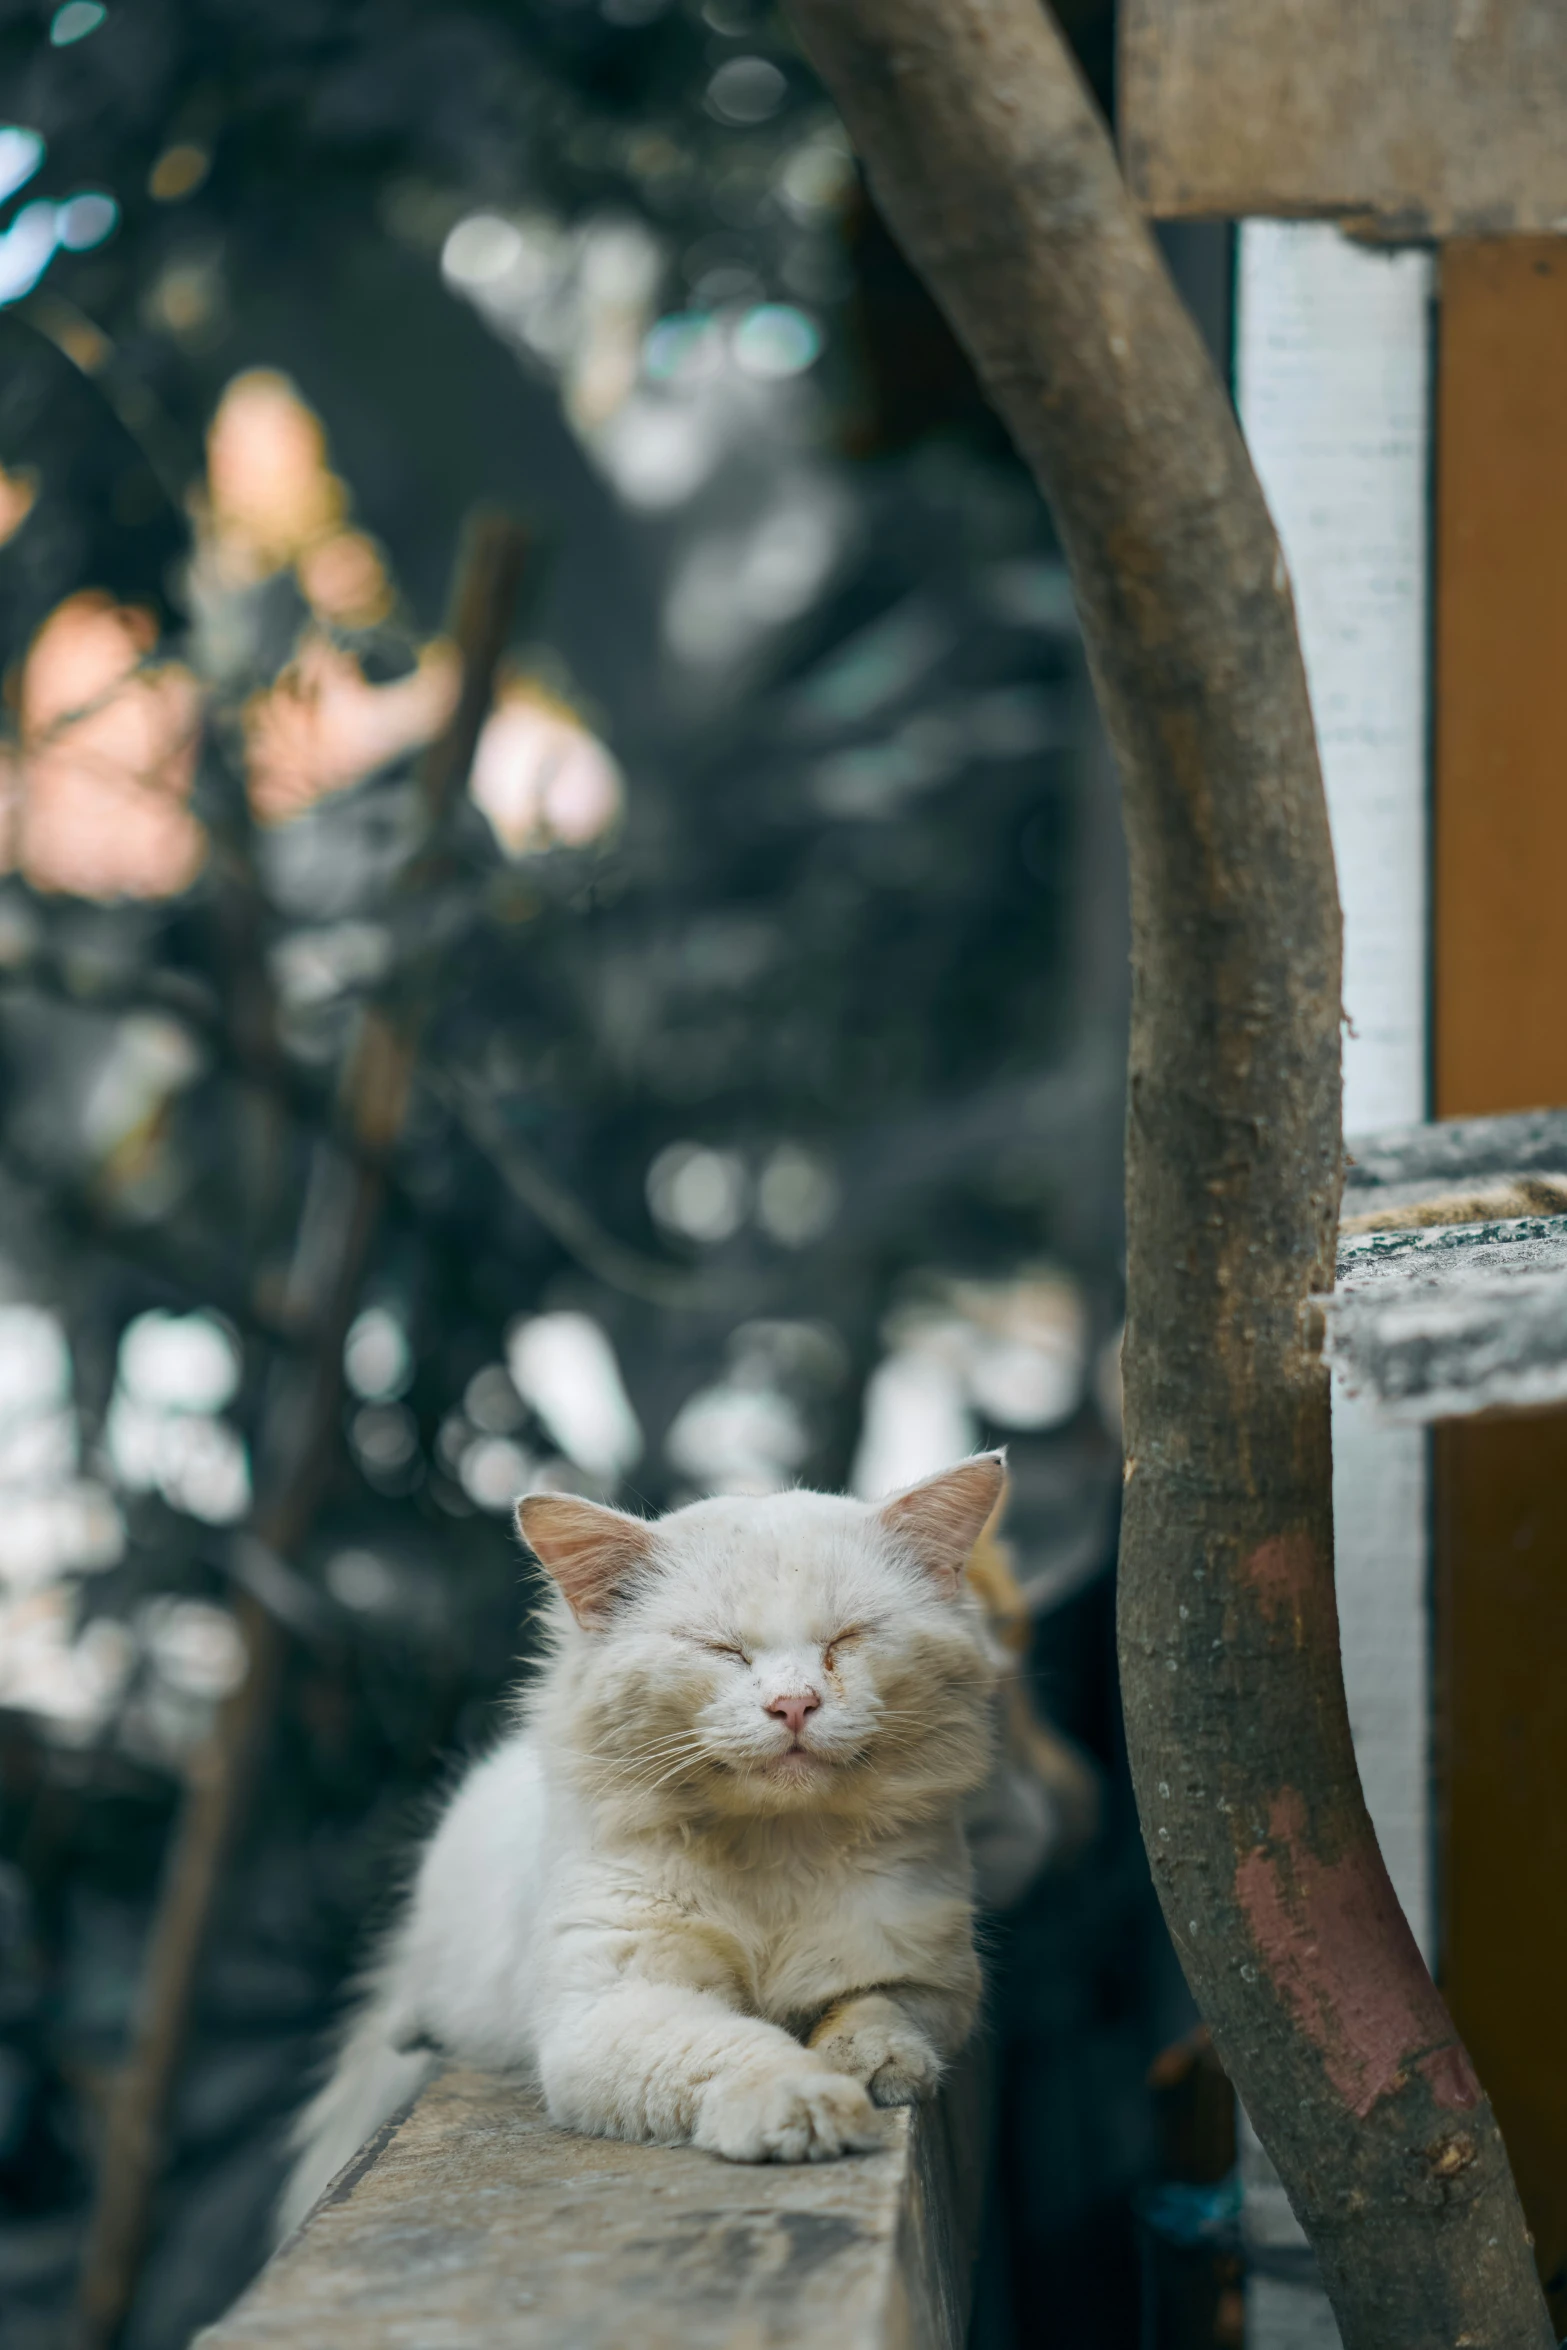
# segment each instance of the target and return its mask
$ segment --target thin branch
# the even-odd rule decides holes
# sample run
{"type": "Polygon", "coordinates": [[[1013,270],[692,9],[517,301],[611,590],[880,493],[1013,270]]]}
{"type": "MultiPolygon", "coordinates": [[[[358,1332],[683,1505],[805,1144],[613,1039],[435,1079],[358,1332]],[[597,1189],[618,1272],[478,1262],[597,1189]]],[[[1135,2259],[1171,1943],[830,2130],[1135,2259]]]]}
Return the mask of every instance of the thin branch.
{"type": "MultiPolygon", "coordinates": [[[[586,1272],[609,1287],[673,1311],[751,1311],[775,1284],[736,1281],[662,1264],[619,1241],[507,1131],[484,1092],[461,1074],[429,1068],[420,1071],[419,1085],[452,1114],[470,1143],[512,1193],[586,1272]]],[[[26,964],[0,975],[0,1001],[37,999],[94,1012],[163,1011],[194,1026],[224,1074],[281,1110],[319,1139],[330,1139],[343,1157],[383,1178],[401,1213],[423,1229],[438,1222],[398,1175],[396,1162],[360,1143],[320,1085],[292,1069],[284,1056],[247,1047],[195,989],[156,972],[143,973],[133,983],[84,992],[71,984],[63,966],[35,954],[26,964]]],[[[84,1190],[71,1196],[74,1216],[112,1249],[116,1230],[84,1190]]],[[[287,1335],[280,1325],[236,1298],[222,1281],[224,1310],[242,1324],[278,1337],[287,1335]]],[[[58,1188],[56,1180],[1,1142],[0,1159],[36,1186],[58,1188]]],[[[170,1276],[194,1295],[199,1286],[186,1265],[170,1276]]]]}
{"type": "Polygon", "coordinates": [[[72,1243],[87,1241],[106,1262],[126,1267],[196,1305],[215,1306],[241,1330],[283,1346],[294,1342],[299,1334],[283,1328],[276,1318],[258,1311],[248,1291],[233,1284],[224,1267],[211,1258],[193,1262],[188,1242],[177,1251],[158,1242],[154,1227],[139,1227],[111,1218],[91,1189],[63,1179],[59,1169],[33,1158],[8,1137],[0,1136],[0,1173],[33,1196],[49,1221],[72,1243]]]}
{"type": "MultiPolygon", "coordinates": [[[[167,2110],[186,2041],[195,1982],[222,1876],[272,1723],[285,1646],[284,1630],[261,1598],[245,1590],[235,1608],[248,1651],[248,1671],[193,1760],[146,1952],[133,2046],[111,2098],[77,2309],[75,2350],[111,2350],[131,2306],[144,2255],[151,2200],[162,2168],[167,2110]]],[[[313,1306],[311,1337],[302,1359],[275,1362],[264,1409],[258,1483],[262,1497],[249,1530],[261,1552],[287,1562],[310,1528],[336,1453],[342,1354],[381,1204],[381,1162],[395,1140],[406,1109],[420,1006],[415,999],[398,1021],[378,1009],[367,1010],[345,1080],[345,1118],[360,1155],[351,1160],[323,1139],[296,1239],[289,1291],[313,1306]]],[[[519,526],[492,515],[469,535],[459,577],[456,635],[465,670],[462,696],[447,736],[426,761],[426,786],[436,824],[465,781],[523,571],[527,541],[519,526]]]]}
{"type": "MultiPolygon", "coordinates": [[[[428,812],[431,851],[436,850],[466,785],[481,732],[493,700],[496,675],[507,642],[533,544],[531,537],[507,515],[482,511],[469,518],[458,568],[459,586],[450,625],[462,660],[462,681],[455,710],[446,728],[427,748],[418,766],[418,784],[428,812]]],[[[428,878],[417,858],[404,875],[403,888],[418,892],[428,878]]]]}
{"type": "Polygon", "coordinates": [[[584,1269],[607,1286],[669,1310],[704,1312],[755,1311],[771,1286],[661,1264],[608,1234],[580,1202],[511,1134],[481,1088],[461,1074],[426,1070],[421,1073],[421,1084],[448,1109],[509,1190],[584,1269]]]}
{"type": "Polygon", "coordinates": [[[7,313],[16,326],[54,351],[105,408],[141,456],[160,491],[170,515],[188,530],[184,486],[200,468],[200,451],[175,424],[144,373],[126,370],[122,352],[101,325],[50,285],[7,313]],[[88,338],[110,363],[85,366],[71,344],[88,338]],[[145,428],[155,422],[159,447],[145,428]],[[118,379],[129,371],[132,379],[123,389],[118,379]]]}

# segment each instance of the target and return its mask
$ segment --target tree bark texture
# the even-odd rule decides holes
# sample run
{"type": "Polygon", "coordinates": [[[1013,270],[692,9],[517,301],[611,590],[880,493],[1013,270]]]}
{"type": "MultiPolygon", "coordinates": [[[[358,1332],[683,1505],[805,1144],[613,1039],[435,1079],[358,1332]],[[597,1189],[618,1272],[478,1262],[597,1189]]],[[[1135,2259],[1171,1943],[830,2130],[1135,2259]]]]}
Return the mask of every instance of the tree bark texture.
{"type": "Polygon", "coordinates": [[[888,222],[942,305],[1053,508],[1071,567],[1099,700],[1121,770],[1132,885],[1133,991],[1129,1082],[1125,1516],[1121,1560],[1121,1659],[1128,1737],[1145,1836],[1169,1927],[1216,2044],[1316,2249],[1347,2350],[1543,2350],[1554,2342],[1495,2120],[1392,1893],[1360,1791],[1344,1703],[1333,1582],[1329,1400],[1315,1297],[1332,1286],[1340,1181],[1340,921],[1330,837],[1286,567],[1229,404],[1123,184],[1106,133],[1055,25],[1036,0],[792,0],[793,21],[842,112],[888,222]]]}

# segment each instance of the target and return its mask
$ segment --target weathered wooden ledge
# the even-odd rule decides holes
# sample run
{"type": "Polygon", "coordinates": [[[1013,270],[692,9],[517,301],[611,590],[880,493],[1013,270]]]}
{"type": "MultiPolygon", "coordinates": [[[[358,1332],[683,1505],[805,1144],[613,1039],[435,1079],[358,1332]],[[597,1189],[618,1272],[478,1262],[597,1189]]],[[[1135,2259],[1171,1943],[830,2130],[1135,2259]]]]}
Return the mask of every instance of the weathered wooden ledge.
{"type": "Polygon", "coordinates": [[[1367,1397],[1387,1419],[1410,1424],[1549,1409],[1567,1402],[1567,1214],[1514,1214],[1418,1229],[1398,1228],[1421,1202],[1473,1192],[1477,1206],[1494,1178],[1567,1174],[1567,1111],[1542,1111],[1487,1119],[1438,1122],[1381,1136],[1351,1139],[1344,1214],[1383,1225],[1340,1240],[1335,1291],[1326,1306],[1325,1348],[1337,1379],[1351,1394],[1367,1397]]]}
{"type": "Polygon", "coordinates": [[[776,2350],[811,2343],[843,2350],[959,2350],[965,2338],[984,2161],[980,2067],[965,2065],[932,2108],[886,2114],[886,2150],[824,2165],[740,2167],[688,2149],[642,2148],[557,2131],[531,2088],[469,2071],[446,2072],[349,2167],[231,2311],[197,2338],[197,2350],[632,2350],[776,2350]]]}
{"type": "Polygon", "coordinates": [[[1567,1401],[1567,1217],[1514,1219],[1431,1230],[1366,1234],[1340,1246],[1337,1287],[1327,1315],[1327,1354],[1348,1391],[1371,1396],[1387,1418],[1419,1425],[1441,1420],[1553,1408],[1567,1401]]]}
{"type": "Polygon", "coordinates": [[[1438,1120],[1372,1135],[1349,1136],[1345,1186],[1345,1208],[1372,1206],[1375,1195],[1440,1184],[1459,1184],[1519,1171],[1567,1171],[1567,1109],[1544,1109],[1482,1118],[1438,1120]]]}

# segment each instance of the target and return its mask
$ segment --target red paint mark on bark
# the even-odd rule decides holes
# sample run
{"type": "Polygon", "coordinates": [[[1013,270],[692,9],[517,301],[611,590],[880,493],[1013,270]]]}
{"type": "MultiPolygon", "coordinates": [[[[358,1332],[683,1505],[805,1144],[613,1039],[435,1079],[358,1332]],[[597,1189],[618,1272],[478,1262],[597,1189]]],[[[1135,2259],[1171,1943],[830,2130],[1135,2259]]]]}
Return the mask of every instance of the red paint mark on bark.
{"type": "Polygon", "coordinates": [[[1271,1619],[1284,1615],[1299,1622],[1317,1581],[1317,1551],[1309,1537],[1299,1532],[1271,1536],[1248,1555],[1241,1567],[1241,1579],[1252,1589],[1264,1614],[1271,1619]]]}
{"type": "Polygon", "coordinates": [[[1362,2119],[1379,2099],[1404,2085],[1409,2068],[1418,2065],[1439,2104],[1474,2104],[1479,2093],[1468,2065],[1369,1835],[1335,1861],[1321,1860],[1306,1839],[1306,1806],[1297,1790],[1285,1788],[1273,1801],[1269,1816],[1270,1846],[1249,1852],[1236,1869],[1236,1894],[1260,1956],[1304,2034],[1318,2048],[1328,2078],[1349,2109],[1362,2119]]]}
{"type": "Polygon", "coordinates": [[[1460,2043],[1453,2041],[1420,2059],[1416,2068],[1429,2084],[1435,2103],[1449,2110],[1470,2110],[1480,2102],[1482,2090],[1466,2051],[1460,2043]]]}

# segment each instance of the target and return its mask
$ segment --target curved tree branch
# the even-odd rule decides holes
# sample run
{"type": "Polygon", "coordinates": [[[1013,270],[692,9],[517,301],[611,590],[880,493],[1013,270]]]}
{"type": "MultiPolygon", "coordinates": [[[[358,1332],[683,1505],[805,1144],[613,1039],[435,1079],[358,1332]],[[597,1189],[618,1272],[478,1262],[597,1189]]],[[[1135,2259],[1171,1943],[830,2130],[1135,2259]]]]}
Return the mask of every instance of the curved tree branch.
{"type": "Polygon", "coordinates": [[[1121,1650],[1128,1733],[1145,1835],[1172,1935],[1222,2055],[1317,2250],[1347,2350],[1543,2350],[1553,2339],[1496,2123],[1394,1898],[1359,1790],[1344,1702],[1333,1586],[1329,1408],[1315,1295],[1331,1287],[1341,1165],[1339,1101],[1340,923],[1330,842],[1287,572],[1230,407],[1121,181],[1107,137],[1054,23],[1035,0],[792,0],[792,16],[847,123],[887,219],[947,313],[1053,508],[1071,565],[1097,690],[1121,770],[1132,879],[1134,973],[1128,1138],[1127,1496],[1122,1555],[1121,1650]]]}

